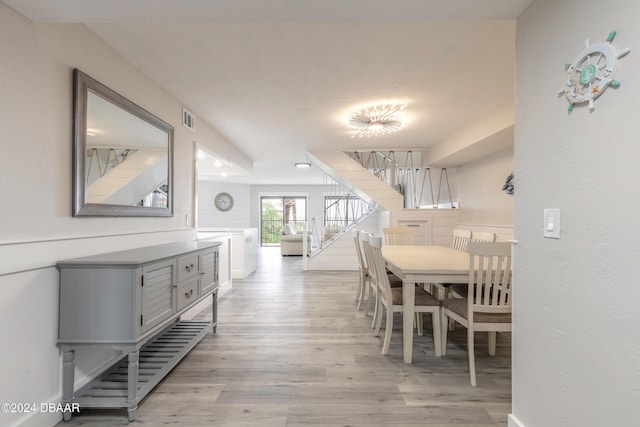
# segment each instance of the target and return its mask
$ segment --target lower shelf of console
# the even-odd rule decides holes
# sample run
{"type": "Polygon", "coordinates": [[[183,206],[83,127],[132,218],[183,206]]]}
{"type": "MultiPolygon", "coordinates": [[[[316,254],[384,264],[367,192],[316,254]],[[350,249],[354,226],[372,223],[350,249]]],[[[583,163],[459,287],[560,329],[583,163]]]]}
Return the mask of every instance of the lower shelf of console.
{"type": "Polygon", "coordinates": [[[137,385],[137,395],[135,401],[128,401],[128,355],[124,355],[114,366],[104,372],[76,392],[73,401],[79,403],[80,409],[85,408],[127,408],[129,412],[129,420],[133,421],[138,403],[160,382],[207,333],[212,331],[213,323],[204,321],[181,321],[173,324],[167,329],[144,345],[139,352],[139,359],[137,385]]]}

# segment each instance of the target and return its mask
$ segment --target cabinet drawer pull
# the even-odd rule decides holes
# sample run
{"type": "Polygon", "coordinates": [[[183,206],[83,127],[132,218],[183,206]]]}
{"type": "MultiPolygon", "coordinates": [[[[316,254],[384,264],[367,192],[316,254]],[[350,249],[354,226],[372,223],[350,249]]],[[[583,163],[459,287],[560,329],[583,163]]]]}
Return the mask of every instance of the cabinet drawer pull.
{"type": "Polygon", "coordinates": [[[193,294],[193,290],[188,291],[190,292],[185,292],[185,296],[186,298],[190,298],[193,294]]]}
{"type": "Polygon", "coordinates": [[[190,264],[190,265],[185,266],[185,268],[187,272],[191,272],[193,270],[194,266],[194,264],[190,264]]]}

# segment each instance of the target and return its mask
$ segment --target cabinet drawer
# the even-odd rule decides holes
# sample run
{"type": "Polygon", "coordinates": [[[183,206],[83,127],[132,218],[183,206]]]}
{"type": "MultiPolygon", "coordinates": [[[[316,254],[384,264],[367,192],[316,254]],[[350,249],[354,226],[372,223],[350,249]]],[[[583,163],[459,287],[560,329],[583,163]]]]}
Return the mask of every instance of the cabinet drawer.
{"type": "Polygon", "coordinates": [[[198,299],[199,277],[194,277],[178,284],[177,291],[177,309],[180,310],[198,299]]]}
{"type": "Polygon", "coordinates": [[[178,281],[189,276],[199,272],[199,257],[197,253],[181,257],[178,260],[178,281]]]}

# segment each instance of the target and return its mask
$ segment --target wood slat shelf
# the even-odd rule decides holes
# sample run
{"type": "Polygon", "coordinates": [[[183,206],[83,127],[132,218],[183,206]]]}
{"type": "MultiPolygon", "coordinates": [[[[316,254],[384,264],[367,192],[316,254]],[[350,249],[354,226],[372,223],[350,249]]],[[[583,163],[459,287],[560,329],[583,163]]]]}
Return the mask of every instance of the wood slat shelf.
{"type": "MultiPolygon", "coordinates": [[[[206,334],[212,330],[212,322],[196,321],[180,321],[171,326],[140,349],[138,377],[138,385],[137,402],[141,401],[189,352],[206,334]]],[[[132,402],[127,402],[128,386],[127,381],[128,359],[125,355],[119,362],[77,391],[73,401],[79,403],[81,408],[116,408],[125,407],[132,402]]]]}

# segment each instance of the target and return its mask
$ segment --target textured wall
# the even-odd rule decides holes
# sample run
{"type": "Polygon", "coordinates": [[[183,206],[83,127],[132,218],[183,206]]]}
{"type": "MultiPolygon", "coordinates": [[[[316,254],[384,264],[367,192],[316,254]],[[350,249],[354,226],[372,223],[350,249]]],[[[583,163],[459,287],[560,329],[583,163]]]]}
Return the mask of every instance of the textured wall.
{"type": "Polygon", "coordinates": [[[517,179],[515,202],[515,233],[520,243],[515,248],[513,361],[513,415],[523,425],[529,427],[567,426],[637,426],[640,415],[640,291],[637,276],[639,230],[637,224],[640,147],[637,140],[640,133],[640,28],[638,22],[640,2],[612,0],[605,3],[593,0],[537,0],[517,21],[517,45],[515,171],[517,179]],[[612,29],[619,32],[613,44],[619,48],[632,47],[631,54],[622,59],[617,77],[623,84],[618,90],[610,89],[597,100],[595,112],[581,107],[567,115],[567,101],[557,95],[567,77],[562,64],[570,62],[585,47],[585,39],[603,41],[612,29]],[[543,239],[543,208],[561,208],[561,239],[543,239]]]}
{"type": "Polygon", "coordinates": [[[459,221],[464,223],[475,224],[507,226],[513,226],[514,216],[514,197],[507,194],[501,189],[508,174],[514,170],[514,154],[513,149],[506,149],[457,168],[456,174],[458,193],[458,199],[460,206],[459,221]]]}

